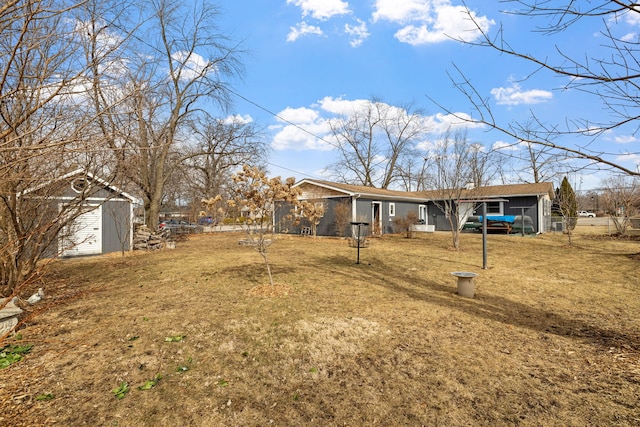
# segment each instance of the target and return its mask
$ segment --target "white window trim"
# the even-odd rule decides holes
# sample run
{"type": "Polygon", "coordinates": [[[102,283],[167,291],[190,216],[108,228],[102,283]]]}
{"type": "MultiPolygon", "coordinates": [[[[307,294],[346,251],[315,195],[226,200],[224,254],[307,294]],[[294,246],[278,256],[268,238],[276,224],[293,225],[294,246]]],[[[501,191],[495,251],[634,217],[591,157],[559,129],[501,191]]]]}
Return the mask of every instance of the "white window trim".
{"type": "Polygon", "coordinates": [[[390,217],[394,217],[396,212],[395,205],[395,203],[391,202],[389,204],[389,215],[390,217]]]}
{"type": "Polygon", "coordinates": [[[487,212],[487,215],[496,215],[500,216],[504,215],[504,202],[500,202],[502,201],[498,202],[488,202],[491,203],[498,203],[499,208],[499,212],[498,213],[492,212],[487,212]]]}

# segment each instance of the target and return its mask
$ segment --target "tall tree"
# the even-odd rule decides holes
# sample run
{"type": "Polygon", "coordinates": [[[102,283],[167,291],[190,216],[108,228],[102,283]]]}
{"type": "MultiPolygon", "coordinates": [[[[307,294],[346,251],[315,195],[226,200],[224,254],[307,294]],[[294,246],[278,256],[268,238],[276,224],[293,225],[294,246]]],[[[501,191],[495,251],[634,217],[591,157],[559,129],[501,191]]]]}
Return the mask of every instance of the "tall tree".
{"type": "Polygon", "coordinates": [[[340,181],[385,189],[402,180],[403,165],[413,156],[415,146],[420,140],[425,131],[425,124],[420,111],[409,105],[394,107],[374,98],[370,101],[357,103],[354,108],[329,122],[339,155],[339,160],[331,167],[340,181]]]}
{"type": "Polygon", "coordinates": [[[268,147],[262,137],[260,130],[255,124],[237,116],[232,116],[222,119],[206,115],[200,117],[189,126],[192,136],[189,149],[191,156],[186,162],[188,184],[197,200],[219,194],[225,194],[225,185],[231,181],[231,177],[241,165],[261,166],[265,163],[268,152],[268,147]]]}
{"type": "Polygon", "coordinates": [[[466,193],[468,184],[473,183],[474,173],[471,160],[477,151],[469,142],[465,131],[459,130],[453,132],[449,129],[439,140],[435,142],[429,153],[431,174],[429,178],[429,188],[434,191],[435,204],[444,214],[450,226],[453,248],[458,250],[460,246],[460,231],[464,224],[463,217],[468,214],[466,207],[459,202],[466,193]]]}
{"type": "MultiPolygon", "coordinates": [[[[599,35],[604,41],[600,43],[597,52],[577,52],[574,48],[576,38],[564,37],[572,46],[552,45],[546,51],[539,49],[540,55],[531,53],[510,43],[504,27],[498,26],[497,33],[488,33],[477,19],[477,14],[466,8],[467,19],[476,24],[475,28],[482,36],[479,42],[459,41],[476,47],[493,49],[501,54],[529,63],[532,67],[531,75],[545,73],[561,77],[564,84],[562,89],[579,91],[588,97],[594,111],[601,110],[609,114],[600,114],[596,121],[588,117],[565,117],[558,123],[546,123],[534,111],[525,122],[498,123],[490,104],[483,93],[478,90],[460,68],[456,67],[456,75],[451,76],[453,83],[469,101],[476,114],[475,119],[459,115],[460,119],[484,124],[517,140],[560,151],[570,157],[586,160],[589,164],[635,176],[640,175],[638,169],[625,167],[618,159],[619,154],[608,150],[594,148],[594,139],[611,130],[628,127],[631,133],[636,133],[640,107],[637,98],[638,83],[640,78],[640,41],[636,38],[628,38],[617,35],[611,26],[620,20],[637,21],[640,13],[636,3],[619,1],[581,2],[569,0],[553,2],[546,1],[508,0],[516,7],[511,7],[508,14],[543,22],[536,25],[536,31],[548,35],[548,40],[554,40],[552,36],[581,30],[585,21],[600,28],[599,35]],[[571,142],[579,142],[576,146],[564,144],[557,139],[567,135],[571,142]],[[530,123],[536,123],[536,131],[531,131],[530,123]]],[[[627,154],[638,155],[640,151],[636,149],[627,154]]]]}
{"type": "MultiPolygon", "coordinates": [[[[93,100],[97,111],[113,105],[113,115],[101,121],[100,126],[117,165],[117,171],[133,182],[143,199],[147,225],[152,229],[156,228],[165,185],[172,174],[185,158],[182,154],[190,136],[188,126],[203,107],[215,105],[226,109],[229,102],[226,79],[240,73],[239,53],[224,36],[217,32],[215,23],[219,10],[206,0],[193,4],[173,3],[167,0],[154,0],[140,5],[139,14],[143,16],[142,23],[134,27],[125,52],[118,60],[125,65],[110,77],[96,67],[92,76],[93,100]],[[112,102],[115,96],[121,102],[112,102]]],[[[90,45],[88,55],[92,56],[102,48],[100,42],[90,45]]],[[[93,15],[92,19],[99,23],[101,17],[93,15]]]]}

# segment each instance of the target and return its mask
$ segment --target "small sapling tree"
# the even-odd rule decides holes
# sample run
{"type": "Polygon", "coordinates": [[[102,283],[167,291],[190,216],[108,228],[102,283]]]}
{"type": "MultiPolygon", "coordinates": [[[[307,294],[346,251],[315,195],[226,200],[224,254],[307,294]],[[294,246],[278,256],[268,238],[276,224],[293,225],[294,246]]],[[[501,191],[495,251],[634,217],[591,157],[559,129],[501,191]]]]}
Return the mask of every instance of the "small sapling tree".
{"type": "MultiPolygon", "coordinates": [[[[291,205],[292,212],[299,207],[299,199],[300,191],[293,186],[295,182],[294,178],[287,178],[284,182],[280,177],[268,178],[264,172],[258,168],[245,165],[242,170],[232,177],[233,185],[231,189],[232,198],[226,202],[231,207],[237,209],[247,217],[242,226],[246,233],[246,238],[243,242],[252,247],[262,256],[266,266],[270,284],[274,285],[271,269],[268,257],[268,249],[272,243],[274,237],[273,232],[273,219],[276,203],[285,203],[291,205]]],[[[203,206],[211,208],[220,200],[219,196],[208,200],[203,200],[203,206]]]]}
{"type": "Polygon", "coordinates": [[[335,205],[333,212],[335,217],[334,222],[337,236],[344,237],[347,229],[349,227],[352,215],[352,208],[350,200],[344,199],[335,205]]]}
{"type": "Polygon", "coordinates": [[[561,185],[557,192],[557,201],[560,212],[565,222],[567,237],[568,235],[569,245],[572,245],[572,235],[577,223],[577,216],[578,212],[576,196],[575,193],[566,176],[565,176],[562,181],[561,185]]]}
{"type": "Polygon", "coordinates": [[[301,216],[309,221],[311,227],[311,231],[314,238],[317,236],[317,227],[325,213],[325,206],[324,202],[315,200],[307,201],[300,201],[299,207],[301,216]]]}

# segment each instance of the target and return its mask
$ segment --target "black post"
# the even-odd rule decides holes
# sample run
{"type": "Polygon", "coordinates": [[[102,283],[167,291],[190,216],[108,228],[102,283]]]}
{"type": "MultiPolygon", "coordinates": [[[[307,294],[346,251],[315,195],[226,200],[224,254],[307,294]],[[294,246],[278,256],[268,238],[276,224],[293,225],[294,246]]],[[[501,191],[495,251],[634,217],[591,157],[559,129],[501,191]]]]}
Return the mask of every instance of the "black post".
{"type": "Polygon", "coordinates": [[[483,224],[482,228],[483,254],[483,269],[487,269],[487,202],[482,202],[482,210],[483,224]]]}
{"type": "MultiPolygon", "coordinates": [[[[356,236],[357,242],[357,260],[356,264],[360,264],[360,252],[361,230],[361,226],[367,226],[370,224],[367,222],[351,222],[352,226],[356,225],[357,227],[357,238],[356,236]]],[[[352,228],[352,232],[353,234],[353,230],[352,228]]]]}
{"type": "Polygon", "coordinates": [[[357,232],[357,260],[356,264],[360,264],[360,236],[361,224],[358,224],[357,227],[358,231],[357,232]]]}

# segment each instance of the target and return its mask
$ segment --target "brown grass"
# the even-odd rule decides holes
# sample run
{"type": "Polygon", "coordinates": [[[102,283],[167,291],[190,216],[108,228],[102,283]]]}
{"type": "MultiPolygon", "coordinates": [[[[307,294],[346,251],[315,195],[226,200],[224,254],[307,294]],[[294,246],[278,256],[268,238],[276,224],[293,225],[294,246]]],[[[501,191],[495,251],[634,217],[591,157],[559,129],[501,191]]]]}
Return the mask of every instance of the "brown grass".
{"type": "Polygon", "coordinates": [[[270,248],[276,289],[265,288],[268,279],[259,254],[237,244],[238,234],[199,235],[172,251],[59,260],[43,282],[47,296],[39,308],[47,308],[23,325],[20,342],[35,344],[24,360],[0,371],[0,425],[222,426],[363,425],[466,426],[470,425],[631,426],[640,424],[640,279],[637,241],[607,239],[593,229],[575,232],[573,248],[560,233],[529,237],[489,235],[489,270],[482,270],[481,237],[463,233],[461,252],[451,252],[447,233],[424,234],[412,240],[397,236],[373,240],[370,247],[361,250],[361,264],[355,264],[356,251],[341,239],[282,237],[270,248]],[[459,298],[451,271],[476,271],[476,298],[459,298]],[[125,380],[132,390],[120,401],[110,391],[125,380]],[[146,392],[136,388],[161,373],[164,378],[146,392]],[[55,398],[36,402],[36,396],[50,392],[55,398]],[[166,342],[166,338],[184,336],[181,342],[166,342]]]}

